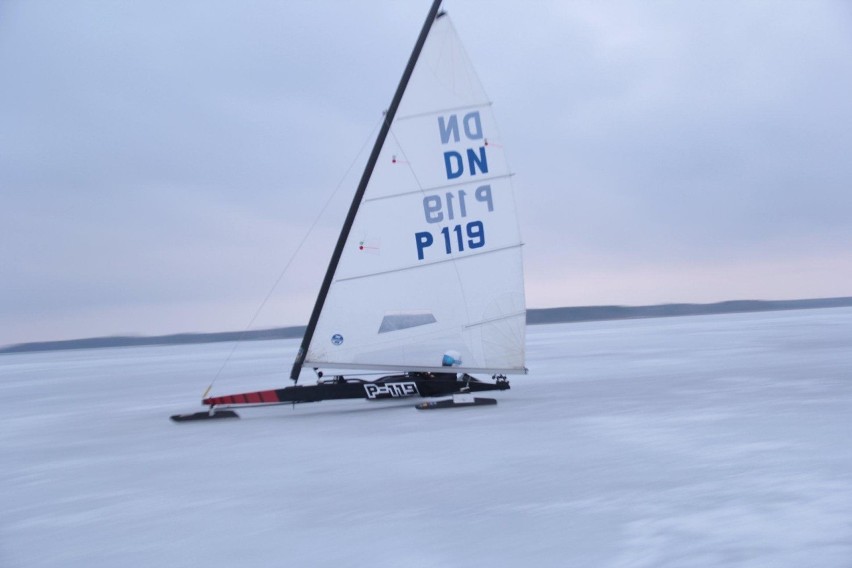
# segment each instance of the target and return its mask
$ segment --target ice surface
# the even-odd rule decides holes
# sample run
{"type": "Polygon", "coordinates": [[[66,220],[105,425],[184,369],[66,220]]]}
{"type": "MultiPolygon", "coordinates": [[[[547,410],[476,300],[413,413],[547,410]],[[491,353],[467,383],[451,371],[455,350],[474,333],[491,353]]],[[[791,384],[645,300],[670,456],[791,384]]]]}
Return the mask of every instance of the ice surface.
{"type": "MultiPolygon", "coordinates": [[[[192,411],[231,347],[224,344],[73,351],[0,356],[0,393],[2,397],[0,567],[235,566],[491,566],[685,567],[690,566],[849,567],[852,563],[852,308],[535,326],[528,329],[528,377],[515,377],[497,406],[422,413],[413,409],[414,400],[388,403],[348,401],[242,411],[243,419],[174,425],[169,414],[192,411]]],[[[215,385],[214,394],[284,386],[297,340],[243,343],[215,385]]]]}

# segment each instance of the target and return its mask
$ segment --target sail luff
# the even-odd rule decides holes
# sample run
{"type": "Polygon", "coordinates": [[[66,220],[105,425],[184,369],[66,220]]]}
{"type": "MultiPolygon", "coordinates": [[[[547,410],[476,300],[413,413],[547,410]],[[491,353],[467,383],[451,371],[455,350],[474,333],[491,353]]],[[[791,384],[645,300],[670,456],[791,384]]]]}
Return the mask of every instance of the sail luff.
{"type": "Polygon", "coordinates": [[[442,0],[434,0],[419,35],[390,105],[385,115],[384,121],[358,186],[331,258],[307,327],[289,377],[297,382],[321,312],[357,212],[382,149],[412,73],[433,23],[438,15],[439,8],[442,0]]]}

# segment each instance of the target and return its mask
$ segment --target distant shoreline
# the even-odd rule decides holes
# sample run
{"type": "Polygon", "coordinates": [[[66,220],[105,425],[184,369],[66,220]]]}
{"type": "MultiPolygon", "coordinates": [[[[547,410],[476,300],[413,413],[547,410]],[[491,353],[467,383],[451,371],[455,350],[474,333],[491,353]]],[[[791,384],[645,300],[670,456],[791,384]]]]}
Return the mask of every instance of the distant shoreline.
{"type": "MultiPolygon", "coordinates": [[[[742,300],[703,304],[665,304],[645,306],[619,306],[615,305],[527,309],[527,320],[528,325],[685,316],[844,307],[852,307],[852,297],[772,301],[754,300],[742,300]]],[[[130,336],[99,337],[69,340],[21,343],[0,348],[0,354],[80,349],[161,345],[176,345],[297,338],[303,336],[305,325],[239,332],[189,333],[145,337],[130,336]]]]}

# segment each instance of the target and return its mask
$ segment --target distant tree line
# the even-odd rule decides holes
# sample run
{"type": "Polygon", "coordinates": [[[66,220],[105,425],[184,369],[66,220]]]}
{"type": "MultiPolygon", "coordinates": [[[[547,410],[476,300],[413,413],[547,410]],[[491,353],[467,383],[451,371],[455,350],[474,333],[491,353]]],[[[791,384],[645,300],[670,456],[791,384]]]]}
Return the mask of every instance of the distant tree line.
{"type": "MultiPolygon", "coordinates": [[[[707,304],[667,304],[633,307],[615,305],[527,309],[527,325],[627,319],[669,317],[769,311],[848,307],[852,306],[852,297],[774,301],[749,300],[731,301],[707,304]]],[[[302,337],[306,326],[292,326],[280,328],[239,332],[189,333],[146,337],[128,336],[101,337],[69,340],[26,343],[0,348],[0,354],[76,349],[162,345],[176,345],[242,341],[272,340],[302,337]]]]}

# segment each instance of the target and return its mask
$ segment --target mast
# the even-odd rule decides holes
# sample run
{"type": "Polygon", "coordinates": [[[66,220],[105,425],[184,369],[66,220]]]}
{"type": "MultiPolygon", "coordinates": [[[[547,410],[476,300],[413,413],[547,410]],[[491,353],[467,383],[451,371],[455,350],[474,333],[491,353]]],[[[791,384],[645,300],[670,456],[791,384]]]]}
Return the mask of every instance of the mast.
{"type": "Polygon", "coordinates": [[[297,382],[321,312],[353,223],[392,123],[414,68],[433,24],[438,15],[439,8],[442,0],[433,0],[433,2],[399,83],[391,103],[385,114],[384,121],[364,170],[331,258],[307,327],[289,377],[297,382]]]}

